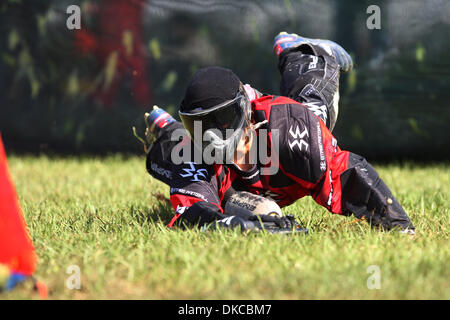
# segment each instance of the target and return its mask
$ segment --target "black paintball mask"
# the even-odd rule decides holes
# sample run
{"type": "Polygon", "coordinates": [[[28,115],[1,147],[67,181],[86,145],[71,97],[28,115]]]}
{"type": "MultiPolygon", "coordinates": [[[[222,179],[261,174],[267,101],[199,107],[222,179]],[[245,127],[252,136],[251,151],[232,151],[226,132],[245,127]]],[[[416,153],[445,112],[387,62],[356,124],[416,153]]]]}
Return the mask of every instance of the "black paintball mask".
{"type": "Polygon", "coordinates": [[[251,110],[250,101],[245,92],[241,83],[240,88],[235,97],[220,103],[216,105],[205,108],[201,106],[196,108],[192,108],[188,111],[179,111],[179,115],[185,128],[189,134],[196,147],[203,151],[208,150],[219,158],[224,163],[231,163],[239,141],[250,122],[251,110]]]}
{"type": "Polygon", "coordinates": [[[250,122],[251,110],[250,101],[240,80],[231,70],[221,67],[213,66],[200,69],[194,75],[186,90],[185,96],[180,106],[179,115],[197,150],[202,152],[203,159],[208,163],[231,163],[238,143],[245,129],[250,122]],[[209,155],[213,157],[210,162],[204,158],[209,155]]]}

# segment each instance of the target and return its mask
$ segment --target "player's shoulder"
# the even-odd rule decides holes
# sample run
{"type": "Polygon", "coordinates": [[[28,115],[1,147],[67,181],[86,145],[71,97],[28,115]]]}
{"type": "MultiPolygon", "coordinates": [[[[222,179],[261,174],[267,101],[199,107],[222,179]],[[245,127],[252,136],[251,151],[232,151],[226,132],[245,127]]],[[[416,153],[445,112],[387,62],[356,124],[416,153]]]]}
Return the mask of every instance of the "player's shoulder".
{"type": "Polygon", "coordinates": [[[259,97],[253,100],[254,107],[258,109],[269,108],[276,105],[289,105],[293,104],[297,105],[301,105],[300,103],[290,98],[284,96],[272,95],[264,94],[259,97]]]}
{"type": "Polygon", "coordinates": [[[247,96],[251,102],[253,106],[256,104],[258,108],[262,108],[269,107],[272,105],[281,104],[300,104],[292,99],[287,97],[274,95],[261,92],[254,88],[248,84],[244,84],[243,88],[247,96]]]}
{"type": "Polygon", "coordinates": [[[274,109],[278,113],[283,113],[298,117],[308,115],[308,108],[304,105],[288,97],[275,95],[262,95],[262,96],[252,101],[252,110],[256,113],[263,111],[266,117],[270,122],[270,118],[274,109]]]}
{"type": "Polygon", "coordinates": [[[252,102],[253,116],[256,123],[267,120],[267,124],[265,127],[270,130],[275,129],[287,132],[294,125],[299,122],[304,126],[309,126],[313,123],[315,123],[316,117],[302,104],[288,97],[272,95],[266,95],[257,99],[252,102]]]}
{"type": "Polygon", "coordinates": [[[320,120],[303,105],[287,97],[275,96],[266,96],[257,101],[254,111],[255,121],[260,122],[264,120],[268,121],[264,127],[270,132],[271,143],[271,147],[278,149],[280,164],[284,170],[305,181],[315,183],[323,173],[324,166],[321,164],[323,151],[322,142],[322,137],[320,125],[320,120]],[[267,106],[258,108],[258,102],[267,106]]]}

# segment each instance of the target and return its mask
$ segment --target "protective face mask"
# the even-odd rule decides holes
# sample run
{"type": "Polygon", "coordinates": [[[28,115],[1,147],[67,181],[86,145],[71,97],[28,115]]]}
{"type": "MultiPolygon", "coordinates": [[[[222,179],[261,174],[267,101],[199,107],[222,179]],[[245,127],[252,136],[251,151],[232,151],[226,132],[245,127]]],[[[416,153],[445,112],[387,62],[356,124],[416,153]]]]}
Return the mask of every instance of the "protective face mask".
{"type": "Polygon", "coordinates": [[[209,162],[225,164],[229,164],[233,163],[233,158],[239,141],[243,133],[243,129],[239,129],[235,130],[227,139],[223,139],[219,130],[210,129],[212,130],[207,130],[204,134],[203,145],[204,157],[212,156],[210,157],[214,159],[205,159],[205,162],[209,162]]]}

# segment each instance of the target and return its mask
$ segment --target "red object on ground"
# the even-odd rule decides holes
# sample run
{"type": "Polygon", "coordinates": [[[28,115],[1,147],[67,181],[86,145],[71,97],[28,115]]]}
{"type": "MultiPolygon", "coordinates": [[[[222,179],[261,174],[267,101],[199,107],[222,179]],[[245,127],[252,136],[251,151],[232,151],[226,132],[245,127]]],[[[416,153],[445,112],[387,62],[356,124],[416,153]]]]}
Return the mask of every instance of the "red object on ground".
{"type": "Polygon", "coordinates": [[[44,283],[40,281],[36,281],[35,287],[39,294],[42,300],[43,299],[47,299],[48,297],[48,290],[47,286],[44,283]]]}
{"type": "Polygon", "coordinates": [[[9,173],[7,160],[2,140],[0,135],[0,264],[6,265],[11,271],[31,276],[35,270],[37,261],[37,257],[29,234],[26,225],[13,182],[9,173]]]}

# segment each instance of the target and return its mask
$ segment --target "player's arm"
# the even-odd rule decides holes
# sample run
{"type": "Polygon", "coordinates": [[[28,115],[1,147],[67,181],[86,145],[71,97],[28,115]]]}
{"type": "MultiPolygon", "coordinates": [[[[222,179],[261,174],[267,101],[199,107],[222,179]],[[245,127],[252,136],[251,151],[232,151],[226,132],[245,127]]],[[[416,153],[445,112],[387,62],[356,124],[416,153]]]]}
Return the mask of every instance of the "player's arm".
{"type": "MultiPolygon", "coordinates": [[[[238,225],[243,220],[249,220],[253,215],[252,211],[248,208],[242,205],[245,200],[247,204],[249,199],[236,198],[236,192],[230,187],[225,191],[223,185],[219,191],[218,177],[213,166],[197,164],[190,162],[174,166],[173,177],[171,183],[171,201],[175,211],[175,215],[168,227],[176,225],[203,226],[219,220],[237,217],[231,227],[238,225]],[[239,203],[239,199],[244,200],[239,203]]],[[[256,210],[262,211],[263,205],[255,206],[256,210]]],[[[274,209],[266,204],[265,208],[270,209],[274,209]]],[[[226,226],[232,221],[228,219],[226,226]]]]}
{"type": "Polygon", "coordinates": [[[291,106],[290,113],[294,116],[290,121],[285,133],[286,140],[281,140],[280,151],[283,156],[280,161],[289,177],[303,187],[310,190],[311,195],[317,203],[323,206],[333,213],[347,215],[353,214],[358,218],[363,218],[373,225],[389,229],[397,227],[403,230],[413,230],[414,227],[406,213],[387,186],[379,176],[375,169],[362,157],[347,151],[343,151],[338,147],[337,142],[324,123],[310,111],[302,111],[291,106]]]}
{"type": "Polygon", "coordinates": [[[213,221],[223,217],[223,210],[220,204],[220,199],[218,193],[218,189],[217,180],[212,166],[201,164],[197,164],[193,162],[188,162],[178,165],[174,165],[172,179],[170,185],[170,198],[172,205],[175,210],[175,215],[169,225],[171,227],[175,225],[186,224],[193,225],[197,224],[202,225],[213,221]]]}
{"type": "Polygon", "coordinates": [[[176,225],[201,226],[209,225],[209,228],[225,227],[230,228],[239,227],[243,230],[270,228],[274,233],[282,230],[296,228],[296,232],[306,232],[289,216],[282,216],[281,210],[276,203],[268,199],[246,192],[236,192],[230,187],[221,199],[218,192],[217,179],[213,167],[191,163],[175,166],[174,174],[171,185],[171,201],[176,213],[169,225],[171,227],[176,225]]]}

